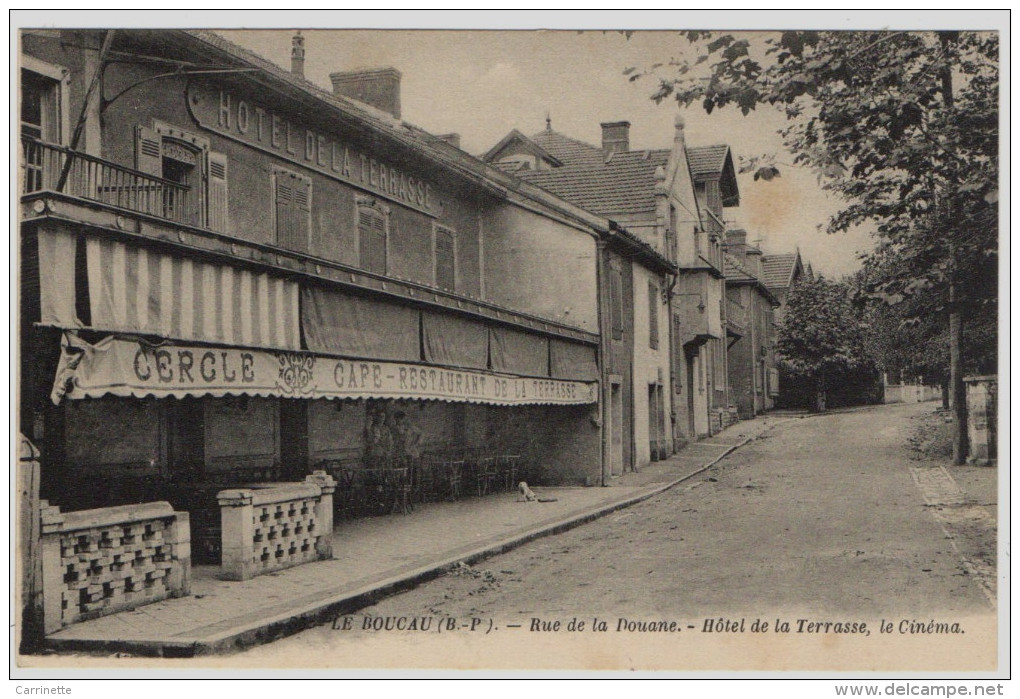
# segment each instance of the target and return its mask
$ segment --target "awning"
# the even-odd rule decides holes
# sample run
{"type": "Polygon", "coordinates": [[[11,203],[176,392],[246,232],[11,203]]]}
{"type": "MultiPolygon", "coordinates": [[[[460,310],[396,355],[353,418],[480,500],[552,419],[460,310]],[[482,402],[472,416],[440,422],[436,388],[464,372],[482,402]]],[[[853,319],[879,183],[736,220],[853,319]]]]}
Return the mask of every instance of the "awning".
{"type": "Polygon", "coordinates": [[[597,402],[597,383],[520,377],[473,370],[454,369],[418,364],[345,359],[300,352],[177,345],[151,345],[135,340],[109,337],[92,346],[71,333],[65,333],[52,398],[58,404],[63,396],[73,399],[107,397],[169,397],[242,395],[299,398],[353,399],[372,398],[433,400],[500,405],[579,405],[597,402]]]}
{"type": "Polygon", "coordinates": [[[74,276],[77,236],[65,230],[52,230],[41,228],[38,232],[38,255],[40,290],[40,322],[45,325],[50,325],[65,328],[75,328],[83,325],[77,317],[75,307],[76,302],[74,276]]]}
{"type": "Polygon", "coordinates": [[[308,349],[314,352],[355,357],[366,357],[402,361],[416,361],[421,359],[420,340],[420,312],[415,308],[383,300],[358,296],[340,291],[312,286],[302,288],[301,320],[308,349]]]}
{"type": "Polygon", "coordinates": [[[90,237],[86,241],[86,251],[91,323],[94,328],[245,346],[290,349],[300,349],[298,284],[275,276],[163,253],[109,239],[90,237]]]}

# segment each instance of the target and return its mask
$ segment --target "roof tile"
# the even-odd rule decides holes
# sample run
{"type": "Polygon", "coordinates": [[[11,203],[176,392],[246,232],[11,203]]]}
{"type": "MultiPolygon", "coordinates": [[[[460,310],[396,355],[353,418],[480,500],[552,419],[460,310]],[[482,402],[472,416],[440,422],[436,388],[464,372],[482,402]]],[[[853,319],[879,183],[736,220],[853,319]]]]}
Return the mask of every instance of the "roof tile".
{"type": "Polygon", "coordinates": [[[723,144],[709,146],[689,147],[687,152],[692,174],[695,179],[702,177],[722,174],[729,148],[729,146],[723,144]]]}
{"type": "Polygon", "coordinates": [[[601,149],[552,131],[547,130],[533,137],[538,145],[563,162],[563,166],[549,170],[519,171],[518,176],[562,198],[600,215],[638,214],[655,210],[655,172],[658,167],[667,165],[670,150],[631,151],[615,153],[607,162],[601,149]]]}
{"type": "Polygon", "coordinates": [[[784,254],[766,255],[762,258],[763,276],[763,281],[768,288],[783,288],[788,286],[798,257],[798,253],[782,253],[784,254]]]}

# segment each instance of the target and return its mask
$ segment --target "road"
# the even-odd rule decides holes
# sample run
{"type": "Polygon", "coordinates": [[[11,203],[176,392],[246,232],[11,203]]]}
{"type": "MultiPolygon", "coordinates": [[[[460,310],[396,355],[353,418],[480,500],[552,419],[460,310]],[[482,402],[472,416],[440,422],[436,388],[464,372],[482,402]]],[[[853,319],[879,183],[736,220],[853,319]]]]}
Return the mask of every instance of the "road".
{"type": "Polygon", "coordinates": [[[995,469],[943,467],[909,450],[908,439],[922,417],[932,414],[933,404],[878,407],[787,421],[695,478],[649,500],[564,533],[542,539],[385,600],[355,615],[346,633],[322,626],[244,653],[255,662],[281,652],[292,658],[308,649],[339,653],[377,633],[363,629],[365,615],[376,617],[481,618],[526,627],[535,619],[619,619],[681,619],[701,629],[706,618],[808,617],[814,619],[952,619],[994,614],[995,469]]]}

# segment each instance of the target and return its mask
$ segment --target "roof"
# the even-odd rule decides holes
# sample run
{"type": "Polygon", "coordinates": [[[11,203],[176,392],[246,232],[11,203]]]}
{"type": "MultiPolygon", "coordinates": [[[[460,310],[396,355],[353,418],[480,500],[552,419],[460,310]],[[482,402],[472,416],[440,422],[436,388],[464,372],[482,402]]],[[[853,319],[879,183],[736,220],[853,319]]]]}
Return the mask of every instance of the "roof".
{"type": "Polygon", "coordinates": [[[549,153],[567,166],[597,167],[603,163],[605,158],[602,148],[572,138],[547,128],[531,137],[532,142],[549,153]]]}
{"type": "Polygon", "coordinates": [[[670,154],[669,150],[636,151],[618,152],[607,159],[601,148],[569,137],[547,128],[531,137],[525,137],[515,129],[486,154],[487,159],[494,157],[513,139],[524,140],[536,153],[545,154],[562,165],[548,170],[516,170],[515,175],[585,209],[601,215],[639,214],[654,211],[655,173],[658,166],[666,167],[670,154]]]}
{"type": "Polygon", "coordinates": [[[692,177],[696,182],[700,182],[713,179],[718,179],[720,183],[720,190],[724,206],[731,207],[739,205],[739,192],[730,147],[724,144],[718,144],[709,146],[691,147],[686,149],[692,177]]]}
{"type": "Polygon", "coordinates": [[[736,257],[729,253],[724,253],[724,275],[727,283],[731,282],[741,285],[749,284],[755,286],[763,295],[767,300],[775,306],[779,306],[779,301],[766,285],[736,257]]]}
{"type": "Polygon", "coordinates": [[[603,216],[647,213],[655,210],[655,173],[658,168],[667,166],[670,154],[669,149],[648,151],[632,151],[615,153],[607,162],[600,156],[597,165],[569,165],[544,171],[524,171],[517,173],[519,177],[583,208],[603,216]]]}
{"type": "MultiPolygon", "coordinates": [[[[531,151],[559,165],[549,170],[526,170],[511,166],[506,171],[559,197],[594,213],[601,215],[643,213],[655,210],[655,169],[668,163],[670,150],[616,152],[607,162],[602,149],[548,129],[530,138],[515,129],[482,157],[487,160],[494,158],[510,143],[517,140],[526,144],[531,151]]],[[[623,228],[614,226],[615,235],[629,242],[632,248],[645,256],[646,261],[670,269],[675,266],[647,243],[623,228]]]]}
{"type": "Polygon", "coordinates": [[[800,256],[799,252],[770,255],[764,255],[762,259],[763,275],[763,281],[768,288],[772,289],[789,287],[792,283],[795,269],[799,262],[800,256]]]}
{"type": "MultiPolygon", "coordinates": [[[[534,140],[526,136],[517,129],[513,129],[512,131],[494,146],[490,150],[480,157],[484,161],[489,162],[512,142],[516,141],[525,145],[530,152],[556,166],[563,164],[559,159],[542,147],[534,140]]],[[[513,171],[520,168],[510,164],[510,170],[503,166],[503,163],[497,162],[495,165],[507,171],[513,171]]]]}
{"type": "Polygon", "coordinates": [[[729,146],[724,144],[718,144],[709,146],[691,147],[687,150],[692,176],[696,179],[712,176],[721,176],[725,165],[726,158],[729,153],[729,146]]]}
{"type": "MultiPolygon", "coordinates": [[[[506,196],[508,191],[567,215],[585,225],[604,231],[609,222],[595,220],[595,215],[566,200],[556,201],[545,192],[470,155],[450,143],[388,113],[359,101],[335,94],[248,50],[211,31],[196,30],[148,31],[154,41],[168,46],[183,36],[202,43],[256,68],[272,78],[303,95],[335,109],[345,118],[353,117],[361,124],[386,133],[397,142],[429,157],[433,162],[449,169],[500,196],[506,196]]],[[[137,34],[146,30],[137,30],[126,34],[137,34]]]]}
{"type": "Polygon", "coordinates": [[[724,275],[728,281],[756,281],[757,277],[753,274],[735,257],[728,253],[724,253],[724,275]]]}

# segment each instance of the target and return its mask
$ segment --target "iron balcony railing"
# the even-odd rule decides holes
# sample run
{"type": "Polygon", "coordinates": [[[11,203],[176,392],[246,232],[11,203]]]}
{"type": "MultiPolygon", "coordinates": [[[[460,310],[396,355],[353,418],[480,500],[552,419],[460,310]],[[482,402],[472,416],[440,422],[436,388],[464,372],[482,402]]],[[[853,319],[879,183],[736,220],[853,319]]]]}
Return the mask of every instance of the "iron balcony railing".
{"type": "Polygon", "coordinates": [[[188,225],[201,225],[197,195],[191,187],[125,167],[76,151],[29,137],[22,137],[22,194],[52,191],[188,225]]]}

